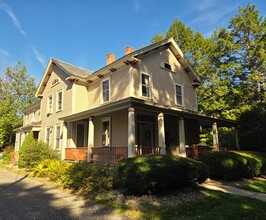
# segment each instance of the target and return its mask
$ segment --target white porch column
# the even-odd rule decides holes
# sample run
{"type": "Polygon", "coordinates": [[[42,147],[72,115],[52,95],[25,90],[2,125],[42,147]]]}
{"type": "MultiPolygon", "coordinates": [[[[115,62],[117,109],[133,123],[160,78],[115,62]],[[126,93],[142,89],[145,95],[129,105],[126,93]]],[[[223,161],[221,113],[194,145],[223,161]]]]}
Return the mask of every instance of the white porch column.
{"type": "Polygon", "coordinates": [[[161,112],[158,116],[158,140],[159,146],[161,149],[161,154],[166,154],[165,136],[164,118],[164,114],[162,113],[161,112]]]}
{"type": "Polygon", "coordinates": [[[129,107],[128,110],[128,157],[134,157],[136,155],[135,142],[135,109],[133,107],[129,107]]]}
{"type": "Polygon", "coordinates": [[[179,140],[180,156],[185,157],[186,157],[185,141],[185,132],[184,119],[185,118],[181,117],[179,119],[179,140]]]}
{"type": "Polygon", "coordinates": [[[63,123],[62,134],[63,138],[62,138],[61,153],[61,159],[64,160],[65,158],[65,153],[67,146],[67,139],[68,141],[67,134],[68,134],[67,129],[67,123],[65,122],[63,123]]]}
{"type": "Polygon", "coordinates": [[[91,162],[93,158],[92,157],[92,147],[94,147],[94,118],[92,115],[89,119],[88,128],[88,148],[87,161],[90,162],[91,162]]]}
{"type": "Polygon", "coordinates": [[[219,146],[218,133],[217,124],[215,121],[212,125],[213,135],[213,146],[217,148],[217,150],[219,146]]]}

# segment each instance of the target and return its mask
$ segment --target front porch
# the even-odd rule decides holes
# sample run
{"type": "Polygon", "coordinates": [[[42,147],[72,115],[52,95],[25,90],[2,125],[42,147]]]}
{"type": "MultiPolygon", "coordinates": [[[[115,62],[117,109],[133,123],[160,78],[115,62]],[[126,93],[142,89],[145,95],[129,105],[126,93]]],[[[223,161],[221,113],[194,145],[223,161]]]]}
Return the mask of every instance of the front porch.
{"type": "Polygon", "coordinates": [[[169,154],[177,156],[196,158],[198,152],[188,147],[200,143],[199,135],[201,127],[206,128],[212,128],[213,134],[213,147],[219,147],[218,134],[218,125],[224,127],[231,127],[236,125],[234,122],[205,116],[196,113],[183,110],[169,109],[148,105],[142,102],[130,100],[113,106],[106,105],[101,108],[79,113],[62,118],[64,122],[63,131],[62,148],[61,146],[62,159],[77,161],[115,163],[124,158],[132,157],[149,154],[169,154]]]}

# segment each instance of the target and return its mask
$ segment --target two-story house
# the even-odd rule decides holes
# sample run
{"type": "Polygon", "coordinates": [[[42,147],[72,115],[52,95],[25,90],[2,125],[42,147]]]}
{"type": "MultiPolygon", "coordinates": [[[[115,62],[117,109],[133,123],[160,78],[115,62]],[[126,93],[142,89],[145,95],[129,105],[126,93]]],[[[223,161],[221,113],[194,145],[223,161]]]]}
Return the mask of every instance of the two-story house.
{"type": "MultiPolygon", "coordinates": [[[[162,154],[169,153],[182,156],[186,155],[185,146],[199,143],[199,128],[208,126],[214,128],[214,146],[218,145],[217,125],[230,127],[235,126],[235,122],[205,116],[198,113],[196,89],[201,83],[200,78],[183,54],[179,47],[173,39],[168,39],[135,51],[130,47],[125,48],[125,56],[115,60],[115,54],[107,53],[107,65],[94,72],[51,58],[36,92],[36,96],[40,98],[39,109],[40,120],[38,124],[28,126],[25,122],[22,128],[17,129],[16,148],[18,151],[28,127],[39,132],[38,139],[44,141],[62,153],[62,159],[113,162],[125,157],[130,157],[142,154],[162,154]]],[[[29,111],[36,111],[34,107],[29,107],[25,112],[24,121],[29,111]]]]}

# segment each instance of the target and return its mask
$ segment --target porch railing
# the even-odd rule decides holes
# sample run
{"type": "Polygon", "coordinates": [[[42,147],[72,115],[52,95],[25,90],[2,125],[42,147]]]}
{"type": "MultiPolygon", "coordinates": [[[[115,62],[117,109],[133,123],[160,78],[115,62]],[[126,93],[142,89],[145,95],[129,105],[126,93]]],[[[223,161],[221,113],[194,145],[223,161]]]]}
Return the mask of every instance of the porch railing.
{"type": "Polygon", "coordinates": [[[93,162],[110,163],[116,163],[120,161],[121,159],[129,157],[128,156],[128,147],[93,147],[92,150],[92,160],[93,162]]]}
{"type": "Polygon", "coordinates": [[[149,154],[160,155],[161,153],[161,147],[148,147],[136,146],[136,156],[146,155],[149,154]]]}
{"type": "Polygon", "coordinates": [[[191,147],[186,147],[186,155],[188,158],[197,159],[198,159],[199,153],[202,152],[213,151],[217,151],[217,148],[215,147],[209,147],[205,146],[207,147],[199,146],[195,146],[191,147]]]}
{"type": "Polygon", "coordinates": [[[76,148],[66,148],[65,151],[65,158],[66,160],[81,161],[87,161],[87,157],[88,149],[87,147],[80,147],[76,148]]]}

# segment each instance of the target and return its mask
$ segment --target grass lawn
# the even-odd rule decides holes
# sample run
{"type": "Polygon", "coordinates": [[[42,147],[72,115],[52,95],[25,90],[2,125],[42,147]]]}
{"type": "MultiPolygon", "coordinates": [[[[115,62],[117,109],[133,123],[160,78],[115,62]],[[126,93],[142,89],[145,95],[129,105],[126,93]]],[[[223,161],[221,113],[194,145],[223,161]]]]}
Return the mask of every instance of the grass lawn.
{"type": "Polygon", "coordinates": [[[266,194],[266,180],[260,180],[262,181],[257,181],[243,187],[244,189],[257,192],[264,193],[266,194]]]}

